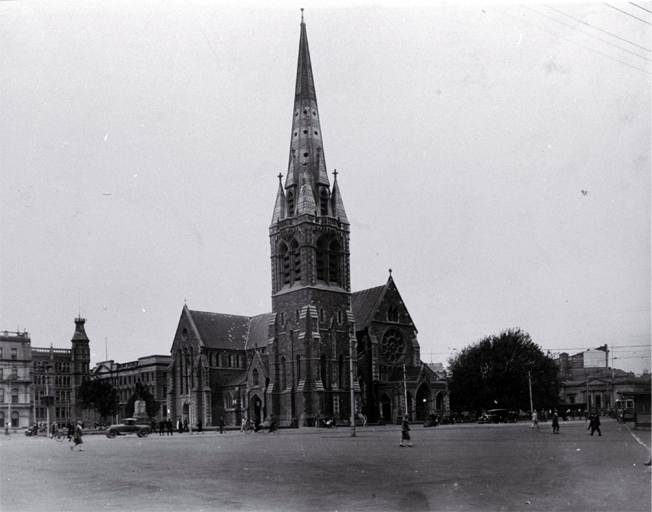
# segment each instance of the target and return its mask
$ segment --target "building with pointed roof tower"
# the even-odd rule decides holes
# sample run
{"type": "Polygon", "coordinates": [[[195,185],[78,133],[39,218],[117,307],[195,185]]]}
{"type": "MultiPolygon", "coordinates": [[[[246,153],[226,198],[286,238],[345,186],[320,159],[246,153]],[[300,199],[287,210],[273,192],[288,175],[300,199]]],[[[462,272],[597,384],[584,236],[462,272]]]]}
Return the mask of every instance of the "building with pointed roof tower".
{"type": "Polygon", "coordinates": [[[281,174],[269,231],[271,251],[272,312],[252,317],[193,311],[184,305],[171,349],[172,361],[168,375],[168,405],[171,419],[187,419],[193,426],[200,419],[205,427],[223,422],[236,426],[245,418],[258,422],[273,414],[281,425],[309,425],[327,417],[346,423],[351,413],[364,414],[372,421],[384,420],[395,422],[407,411],[413,421],[423,420],[430,413],[443,414],[447,406],[446,384],[421,360],[416,328],[391,276],[383,286],[352,293],[350,282],[350,226],[334,170],[332,186],[328,176],[306,28],[302,13],[289,160],[284,184],[281,174]],[[353,346],[353,371],[349,362],[353,346]]]}

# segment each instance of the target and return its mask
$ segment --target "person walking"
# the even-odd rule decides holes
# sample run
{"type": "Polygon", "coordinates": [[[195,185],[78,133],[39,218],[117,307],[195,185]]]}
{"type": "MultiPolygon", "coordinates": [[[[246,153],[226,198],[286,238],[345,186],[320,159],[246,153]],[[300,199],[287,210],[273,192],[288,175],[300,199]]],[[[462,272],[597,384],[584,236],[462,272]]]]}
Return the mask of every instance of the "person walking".
{"type": "Polygon", "coordinates": [[[400,445],[399,446],[403,447],[403,440],[407,441],[407,446],[411,447],[413,446],[410,442],[411,438],[409,434],[410,429],[409,424],[409,418],[407,412],[403,418],[402,424],[400,445]]]}
{"type": "Polygon", "coordinates": [[[83,444],[82,435],[83,435],[82,428],[82,424],[81,420],[78,420],[75,428],[74,439],[74,445],[70,447],[71,451],[73,451],[75,447],[79,445],[80,446],[79,450],[79,451],[83,451],[83,448],[81,446],[83,444]]]}
{"type": "Polygon", "coordinates": [[[202,423],[201,419],[198,419],[197,424],[197,432],[199,433],[203,433],[202,423]]]}
{"type": "Polygon", "coordinates": [[[167,427],[167,435],[169,436],[173,436],[173,425],[172,420],[168,418],[167,423],[166,421],[167,427]]]}
{"type": "Polygon", "coordinates": [[[179,418],[177,426],[178,430],[179,433],[183,433],[183,428],[184,430],[183,423],[183,422],[181,418],[179,418]]]}
{"type": "Polygon", "coordinates": [[[558,434],[559,432],[559,423],[558,414],[556,409],[553,410],[552,418],[552,422],[553,434],[558,434]]]}
{"type": "Polygon", "coordinates": [[[241,423],[241,432],[243,432],[247,424],[247,416],[245,415],[244,414],[241,423]]]}
{"type": "Polygon", "coordinates": [[[167,425],[165,420],[161,419],[159,423],[159,435],[162,436],[164,435],[164,431],[166,430],[167,425]]]}
{"type": "Polygon", "coordinates": [[[532,423],[531,428],[534,429],[535,425],[538,430],[540,428],[538,422],[538,414],[536,410],[534,410],[532,414],[532,423]]]}
{"type": "Polygon", "coordinates": [[[69,421],[67,424],[67,434],[68,442],[71,442],[74,434],[74,427],[72,423],[72,422],[69,421]]]}
{"type": "Polygon", "coordinates": [[[601,436],[599,415],[594,411],[589,417],[589,427],[591,431],[589,435],[593,436],[595,431],[597,431],[599,436],[601,436]]]}
{"type": "Polygon", "coordinates": [[[224,428],[225,424],[224,419],[222,415],[220,415],[219,422],[218,421],[219,429],[220,429],[219,433],[222,434],[224,433],[224,428]]]}

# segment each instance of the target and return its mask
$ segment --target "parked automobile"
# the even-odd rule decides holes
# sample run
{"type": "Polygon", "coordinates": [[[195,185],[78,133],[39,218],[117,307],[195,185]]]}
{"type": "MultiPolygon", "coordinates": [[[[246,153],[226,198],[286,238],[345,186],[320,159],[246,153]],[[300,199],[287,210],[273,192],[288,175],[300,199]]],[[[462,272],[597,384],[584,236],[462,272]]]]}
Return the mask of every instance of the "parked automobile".
{"type": "Polygon", "coordinates": [[[492,409],[487,411],[488,414],[491,418],[493,423],[503,423],[507,422],[508,413],[509,413],[508,409],[492,409]]]}
{"type": "Polygon", "coordinates": [[[119,435],[122,435],[136,433],[138,437],[146,437],[150,432],[150,426],[146,424],[138,424],[136,419],[132,418],[126,418],[121,424],[115,425],[111,425],[108,429],[106,434],[108,438],[114,438],[119,435]]]}
{"type": "Polygon", "coordinates": [[[493,422],[493,418],[488,414],[484,413],[480,415],[477,421],[477,423],[482,424],[487,423],[491,423],[493,422]]]}

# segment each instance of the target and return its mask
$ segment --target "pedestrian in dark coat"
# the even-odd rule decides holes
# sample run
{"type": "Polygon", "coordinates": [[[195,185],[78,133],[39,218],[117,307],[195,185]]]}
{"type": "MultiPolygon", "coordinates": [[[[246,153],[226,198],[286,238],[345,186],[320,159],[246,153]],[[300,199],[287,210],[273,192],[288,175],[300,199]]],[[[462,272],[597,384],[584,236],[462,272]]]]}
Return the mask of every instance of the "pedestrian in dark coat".
{"type": "Polygon", "coordinates": [[[593,436],[595,431],[597,431],[599,436],[601,436],[600,425],[600,421],[599,416],[597,412],[593,412],[589,417],[589,427],[591,431],[589,435],[593,436]]]}
{"type": "Polygon", "coordinates": [[[197,431],[199,432],[203,432],[202,423],[201,419],[198,419],[197,426],[197,431]]]}
{"type": "Polygon", "coordinates": [[[181,418],[180,418],[177,425],[178,431],[179,433],[183,433],[183,428],[184,430],[183,423],[183,422],[181,418]]]}
{"type": "Polygon", "coordinates": [[[224,432],[224,428],[225,424],[223,416],[220,416],[218,424],[220,429],[220,432],[218,433],[223,434],[224,432]]]}
{"type": "Polygon", "coordinates": [[[552,422],[553,434],[558,434],[559,432],[559,421],[557,411],[558,410],[554,409],[552,417],[552,422]]]}
{"type": "Polygon", "coordinates": [[[69,442],[71,442],[74,434],[74,427],[72,423],[73,422],[68,422],[67,425],[67,437],[69,442]]]}
{"type": "Polygon", "coordinates": [[[408,414],[405,414],[403,418],[402,425],[401,437],[400,446],[403,447],[403,440],[407,441],[407,446],[411,447],[413,446],[410,442],[411,439],[409,433],[410,429],[409,424],[409,419],[408,414]]]}
{"type": "Polygon", "coordinates": [[[75,449],[73,448],[79,445],[80,446],[79,451],[83,451],[83,448],[81,446],[83,443],[82,437],[83,433],[82,432],[82,424],[80,420],[79,422],[78,420],[76,428],[75,426],[74,440],[74,444],[75,445],[71,446],[71,451],[75,449]]]}
{"type": "Polygon", "coordinates": [[[170,418],[167,421],[167,433],[169,436],[173,436],[173,424],[170,418]]]}
{"type": "Polygon", "coordinates": [[[159,423],[159,434],[160,436],[164,435],[164,431],[166,430],[167,425],[165,420],[161,419],[159,423]]]}

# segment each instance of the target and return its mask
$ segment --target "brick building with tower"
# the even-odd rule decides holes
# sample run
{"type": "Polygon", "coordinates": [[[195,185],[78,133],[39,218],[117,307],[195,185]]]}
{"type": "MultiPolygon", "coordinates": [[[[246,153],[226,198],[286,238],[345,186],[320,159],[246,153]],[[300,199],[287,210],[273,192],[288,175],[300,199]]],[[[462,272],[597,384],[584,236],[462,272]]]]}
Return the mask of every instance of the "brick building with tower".
{"type": "Polygon", "coordinates": [[[238,425],[244,417],[259,422],[273,413],[281,425],[308,425],[325,418],[346,422],[352,412],[366,415],[370,421],[384,420],[395,422],[407,411],[412,420],[422,420],[430,413],[443,414],[448,402],[445,381],[421,361],[417,330],[391,275],[382,286],[351,293],[349,236],[350,227],[335,171],[331,183],[327,169],[305,23],[302,16],[288,169],[284,184],[280,175],[269,233],[271,250],[272,312],[252,317],[195,311],[184,305],[171,348],[172,361],[168,374],[168,404],[171,419],[187,419],[193,426],[200,419],[205,427],[218,424],[238,425]]]}

